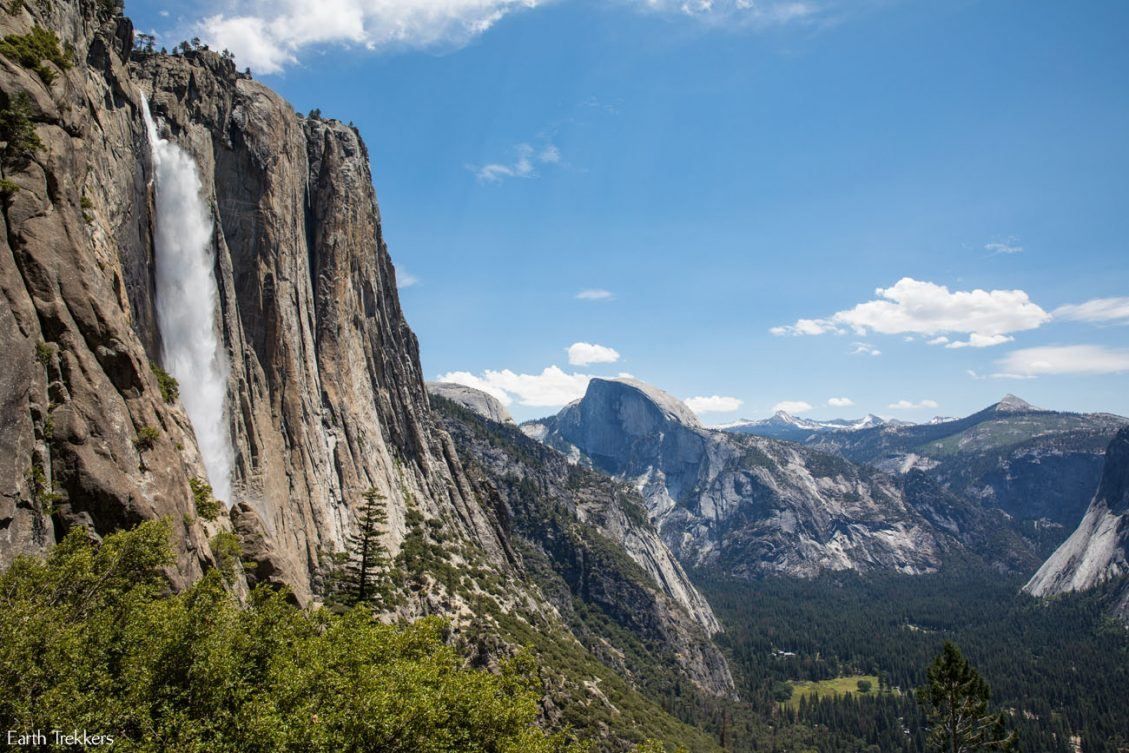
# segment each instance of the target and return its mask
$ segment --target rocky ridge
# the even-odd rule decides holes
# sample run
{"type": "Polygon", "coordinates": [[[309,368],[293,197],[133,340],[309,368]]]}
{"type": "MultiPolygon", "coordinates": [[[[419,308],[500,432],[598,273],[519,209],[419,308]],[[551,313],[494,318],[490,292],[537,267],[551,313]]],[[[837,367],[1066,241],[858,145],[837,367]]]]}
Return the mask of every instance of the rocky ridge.
{"type": "Polygon", "coordinates": [[[493,499],[507,540],[513,545],[522,570],[533,578],[588,648],[627,673],[648,672],[640,658],[622,650],[607,651],[618,640],[597,627],[587,612],[593,609],[623,630],[656,646],[644,662],[654,667],[655,654],[665,654],[658,667],[679,667],[696,686],[713,695],[732,695],[734,687],[726,662],[709,638],[722,630],[713,612],[646,517],[643,498],[634,489],[595,471],[569,464],[563,455],[525,436],[517,427],[497,422],[433,391],[433,402],[444,429],[451,434],[482,499],[493,499]],[[586,604],[583,610],[576,609],[576,601],[586,604]]]}
{"type": "Polygon", "coordinates": [[[715,564],[740,575],[771,573],[808,577],[827,571],[847,570],[919,573],[932,571],[940,565],[943,543],[905,502],[894,480],[831,456],[792,444],[754,436],[740,436],[703,428],[696,420],[683,420],[689,409],[673,410],[674,397],[630,380],[593,379],[583,399],[550,418],[524,425],[523,429],[575,460],[632,483],[641,491],[657,529],[681,561],[692,566],[715,564]]]}

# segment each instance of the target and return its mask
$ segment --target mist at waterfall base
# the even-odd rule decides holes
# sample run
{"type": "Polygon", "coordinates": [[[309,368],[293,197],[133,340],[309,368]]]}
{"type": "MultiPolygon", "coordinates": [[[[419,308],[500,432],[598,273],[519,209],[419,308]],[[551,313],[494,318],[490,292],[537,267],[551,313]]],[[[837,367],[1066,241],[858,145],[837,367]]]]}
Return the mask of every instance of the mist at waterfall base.
{"type": "Polygon", "coordinates": [[[233,455],[226,415],[226,384],[230,367],[217,329],[218,291],[213,271],[215,258],[212,250],[213,220],[204,200],[197,165],[190,155],[173,142],[161,138],[145,98],[141,98],[155,173],[155,275],[157,319],[162,341],[162,366],[179,382],[180,398],[191,422],[213,492],[217,498],[230,504],[233,455]]]}

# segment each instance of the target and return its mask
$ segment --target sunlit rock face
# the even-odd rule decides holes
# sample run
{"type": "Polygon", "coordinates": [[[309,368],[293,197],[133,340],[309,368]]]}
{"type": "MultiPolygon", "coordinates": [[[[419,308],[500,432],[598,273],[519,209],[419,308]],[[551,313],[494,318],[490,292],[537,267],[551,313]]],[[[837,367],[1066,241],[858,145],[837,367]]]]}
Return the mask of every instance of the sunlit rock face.
{"type": "Polygon", "coordinates": [[[0,373],[0,566],[22,552],[42,552],[76,524],[99,535],[157,517],[170,520],[178,560],[171,576],[181,587],[214,563],[208,542],[218,530],[233,528],[241,535],[250,578],[289,586],[300,603],[312,598],[311,581],[326,553],[343,550],[363,491],[374,487],[389,501],[388,543],[394,553],[403,539],[408,506],[443,522],[455,541],[468,541],[488,561],[504,567],[496,532],[469,491],[448,436],[433,427],[419,364],[417,343],[401,312],[364,144],[354,129],[339,122],[299,116],[287,102],[215,52],[193,51],[176,56],[133,54],[130,22],[89,3],[25,4],[18,13],[0,13],[0,34],[26,33],[36,25],[55,30],[78,62],[48,88],[32,70],[0,65],[0,89],[26,93],[44,146],[20,169],[6,169],[5,177],[20,187],[4,205],[0,258],[0,342],[11,365],[0,373]],[[167,339],[170,324],[188,306],[214,322],[215,355],[227,365],[196,378],[186,369],[179,398],[165,400],[150,362],[169,368],[170,349],[195,338],[167,339]],[[161,247],[193,245],[206,283],[178,302],[159,290],[161,247]],[[233,510],[230,520],[204,521],[197,516],[189,480],[209,478],[233,510]],[[185,409],[203,386],[212,397],[207,428],[185,409]],[[188,182],[161,175],[161,159],[175,156],[188,182]],[[230,447],[230,470],[209,461],[216,447],[230,447]],[[143,110],[147,98],[153,115],[148,129],[143,110]]]}

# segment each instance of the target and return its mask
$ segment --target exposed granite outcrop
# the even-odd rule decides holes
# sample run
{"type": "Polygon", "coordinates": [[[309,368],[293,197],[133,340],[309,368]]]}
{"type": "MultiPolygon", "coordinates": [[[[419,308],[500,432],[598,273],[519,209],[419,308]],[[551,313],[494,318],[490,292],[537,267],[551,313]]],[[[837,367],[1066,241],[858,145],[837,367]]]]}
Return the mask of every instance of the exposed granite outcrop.
{"type": "Polygon", "coordinates": [[[1108,449],[1100,486],[1080,525],[1043,565],[1023,589],[1035,596],[1046,597],[1073,591],[1089,590],[1110,581],[1121,582],[1121,594],[1114,600],[1113,613],[1129,623],[1129,493],[1129,427],[1118,433],[1108,449]]]}
{"type": "Polygon", "coordinates": [[[484,392],[461,384],[446,382],[429,382],[426,387],[430,395],[436,395],[459,404],[477,414],[497,423],[514,424],[513,419],[503,404],[496,398],[484,392]]]}

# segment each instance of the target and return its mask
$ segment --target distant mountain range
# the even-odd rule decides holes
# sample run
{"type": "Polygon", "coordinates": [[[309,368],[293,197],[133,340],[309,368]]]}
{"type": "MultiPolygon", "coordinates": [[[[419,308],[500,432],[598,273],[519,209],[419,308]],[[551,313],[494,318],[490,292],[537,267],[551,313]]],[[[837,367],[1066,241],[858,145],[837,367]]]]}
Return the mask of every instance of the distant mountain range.
{"type": "Polygon", "coordinates": [[[887,419],[871,414],[859,419],[837,419],[821,421],[794,416],[785,411],[778,411],[771,417],[759,420],[743,419],[730,423],[719,425],[712,428],[737,434],[748,434],[792,441],[806,441],[821,432],[855,431],[882,426],[906,426],[912,424],[895,419],[887,419]]]}
{"type": "Polygon", "coordinates": [[[1106,446],[1120,428],[1129,424],[1129,419],[1107,413],[1081,414],[1044,410],[1010,394],[987,408],[962,419],[936,418],[926,424],[912,424],[871,416],[855,421],[811,421],[779,413],[764,421],[740,422],[722,427],[725,431],[758,435],[799,442],[896,475],[903,475],[914,469],[926,472],[945,488],[998,509],[1045,532],[1048,524],[1059,529],[1059,538],[1079,522],[1097,485],[1106,446]]]}
{"type": "Polygon", "coordinates": [[[768,430],[790,425],[806,432],[809,444],[751,433],[770,424],[747,422],[721,430],[704,427],[687,406],[658,388],[632,379],[593,379],[584,397],[551,417],[522,424],[522,431],[560,451],[574,463],[594,468],[633,484],[646,499],[649,514],[670,548],[688,566],[716,565],[735,575],[780,574],[805,577],[838,570],[926,573],[937,569],[948,555],[969,550],[1003,569],[1031,573],[1041,558],[1036,540],[1021,535],[1015,522],[1006,514],[960,494],[920,471],[911,474],[891,473],[867,463],[849,460],[833,446],[822,447],[819,438],[844,437],[913,428],[870,419],[826,425],[777,414],[768,430]]]}

